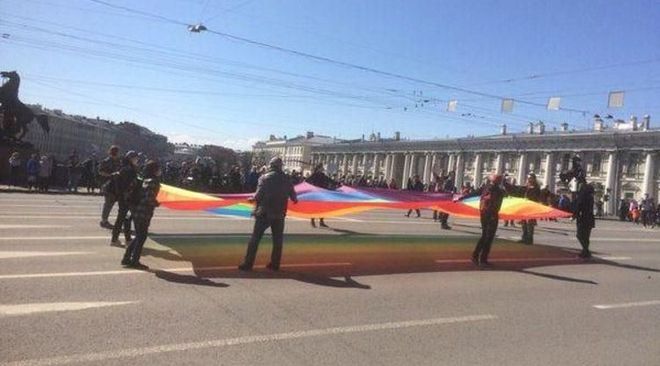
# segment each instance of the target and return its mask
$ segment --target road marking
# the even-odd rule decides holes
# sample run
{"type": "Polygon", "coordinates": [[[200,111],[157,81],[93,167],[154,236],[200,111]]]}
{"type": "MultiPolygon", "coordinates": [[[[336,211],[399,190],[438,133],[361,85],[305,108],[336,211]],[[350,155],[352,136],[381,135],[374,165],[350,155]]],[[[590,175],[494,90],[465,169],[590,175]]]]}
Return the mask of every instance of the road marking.
{"type": "MultiPolygon", "coordinates": [[[[22,204],[2,204],[3,208],[6,207],[18,207],[39,208],[88,208],[93,207],[95,206],[87,205],[70,205],[66,204],[56,205],[44,205],[22,204]]],[[[96,205],[99,206],[103,204],[104,203],[100,202],[96,205]]]]}
{"type": "Polygon", "coordinates": [[[660,305],[660,300],[649,300],[651,301],[646,301],[626,303],[614,304],[597,305],[593,305],[594,308],[601,309],[608,309],[627,308],[634,307],[647,306],[660,305]]]}
{"type": "Polygon", "coordinates": [[[351,218],[345,217],[333,217],[332,220],[336,220],[350,222],[365,222],[365,220],[351,218]]]}
{"type": "Polygon", "coordinates": [[[92,254],[92,252],[58,252],[36,251],[0,251],[0,259],[20,258],[35,257],[65,256],[70,255],[81,255],[92,254]]]}
{"type": "Polygon", "coordinates": [[[26,241],[33,240],[37,241],[54,240],[101,240],[101,239],[110,241],[110,235],[105,236],[45,236],[36,236],[6,237],[0,237],[0,241],[26,241]]]}
{"type": "Polygon", "coordinates": [[[594,241],[599,241],[620,242],[660,242],[660,238],[655,239],[651,238],[609,238],[611,237],[606,238],[596,237],[597,238],[592,238],[589,240],[594,241]]]}
{"type": "Polygon", "coordinates": [[[19,304],[13,305],[0,305],[0,316],[16,316],[33,314],[37,313],[71,311],[81,310],[104,307],[124,305],[137,303],[137,301],[125,301],[121,302],[68,302],[46,303],[19,304]]]}
{"type": "Polygon", "coordinates": [[[40,228],[68,228],[72,227],[69,225],[22,225],[18,224],[20,225],[0,225],[0,229],[10,229],[31,228],[35,228],[33,229],[40,228]]]}
{"type": "MultiPolygon", "coordinates": [[[[549,257],[547,258],[491,258],[490,261],[493,262],[534,262],[557,261],[574,261],[578,259],[574,257],[549,257]]],[[[471,263],[471,259],[440,259],[434,261],[437,263],[442,263],[440,264],[449,263],[471,263]]]]}
{"type": "MultiPolygon", "coordinates": [[[[14,274],[0,275],[0,280],[11,279],[53,278],[58,277],[73,277],[92,276],[115,275],[144,274],[148,274],[153,272],[148,271],[129,269],[122,269],[120,270],[97,271],[81,272],[38,273],[24,274],[14,274]]],[[[151,270],[156,272],[160,271],[165,272],[173,272],[177,273],[186,272],[199,272],[219,270],[237,270],[237,265],[231,266],[216,266],[192,268],[190,267],[168,268],[163,269],[153,268],[151,270]]],[[[334,263],[310,263],[288,264],[282,264],[281,268],[303,268],[345,266],[351,266],[351,263],[343,262],[338,262],[334,263]]],[[[253,268],[265,268],[265,265],[258,265],[253,268]]]]}
{"type": "Polygon", "coordinates": [[[612,261],[618,260],[619,261],[631,260],[632,259],[631,257],[617,256],[598,256],[597,259],[612,261]]]}
{"type": "MultiPolygon", "coordinates": [[[[233,221],[245,221],[250,219],[245,217],[232,216],[228,217],[224,216],[187,216],[159,216],[157,213],[154,217],[153,221],[180,220],[190,220],[233,221]]],[[[15,219],[88,219],[98,221],[97,212],[87,215],[28,215],[22,216],[10,215],[0,216],[0,218],[15,219]]]]}
{"type": "Polygon", "coordinates": [[[295,331],[291,332],[249,336],[211,340],[206,341],[164,345],[82,354],[0,363],[0,366],[41,366],[62,365],[74,363],[84,363],[97,362],[115,359],[123,359],[164,353],[177,352],[214,348],[219,348],[238,345],[272,343],[295,339],[337,335],[401,329],[417,327],[425,327],[448,324],[494,320],[498,318],[494,315],[486,314],[484,315],[477,315],[394,322],[358,325],[341,327],[325,328],[295,331]]]}

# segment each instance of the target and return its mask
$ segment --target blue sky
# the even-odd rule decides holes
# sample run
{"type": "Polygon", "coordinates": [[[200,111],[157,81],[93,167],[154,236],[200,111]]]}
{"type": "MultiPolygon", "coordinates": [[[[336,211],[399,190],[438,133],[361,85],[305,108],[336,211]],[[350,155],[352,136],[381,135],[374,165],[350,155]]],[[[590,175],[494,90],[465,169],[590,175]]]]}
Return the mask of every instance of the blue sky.
{"type": "Polygon", "coordinates": [[[389,136],[400,130],[403,136],[415,139],[495,134],[503,122],[517,132],[529,121],[543,120],[552,128],[565,121],[573,128],[587,128],[593,113],[611,114],[618,118],[651,113],[653,123],[660,114],[660,1],[562,1],[279,0],[102,0],[109,3],[191,24],[201,22],[211,30],[437,84],[422,83],[323,62],[241,42],[212,33],[191,34],[186,27],[85,0],[0,0],[0,45],[0,69],[18,70],[24,77],[20,96],[24,101],[62,109],[69,113],[138,122],[177,141],[218,144],[244,149],[271,134],[294,136],[309,131],[344,138],[355,138],[373,131],[389,136]],[[607,109],[607,93],[613,90],[626,90],[624,108],[607,109]],[[550,96],[562,96],[562,107],[581,111],[549,111],[525,101],[544,105],[550,96]],[[518,99],[512,114],[500,113],[500,96],[518,99]],[[458,111],[446,113],[446,100],[457,99],[458,111]],[[437,85],[466,88],[470,93],[437,85]]]}

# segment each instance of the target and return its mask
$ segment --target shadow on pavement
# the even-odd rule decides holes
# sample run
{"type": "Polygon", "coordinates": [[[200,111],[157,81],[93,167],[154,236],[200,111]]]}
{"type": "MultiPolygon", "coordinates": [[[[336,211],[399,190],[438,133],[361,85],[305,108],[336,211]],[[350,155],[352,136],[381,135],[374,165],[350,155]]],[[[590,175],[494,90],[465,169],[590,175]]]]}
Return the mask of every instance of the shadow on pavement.
{"type": "MultiPolygon", "coordinates": [[[[329,230],[324,234],[286,234],[283,260],[280,272],[267,271],[264,266],[268,263],[271,249],[270,236],[265,236],[260,246],[254,272],[242,272],[237,270],[237,265],[242,261],[249,236],[245,233],[227,234],[152,234],[151,239],[169,250],[146,248],[144,254],[176,263],[189,262],[195,275],[185,275],[161,271],[153,271],[158,277],[171,282],[207,286],[226,287],[207,279],[217,278],[290,279],[315,285],[339,288],[370,289],[369,285],[352,280],[354,276],[385,275],[411,273],[466,271],[484,270],[473,265],[469,260],[476,238],[472,236],[458,236],[448,237],[403,235],[399,236],[362,234],[340,230],[329,230]]],[[[492,265],[487,271],[510,271],[551,280],[594,285],[599,283],[590,280],[537,272],[530,268],[546,266],[588,264],[604,264],[627,269],[660,272],[660,269],[624,264],[602,259],[580,260],[575,250],[546,245],[524,245],[499,238],[494,244],[491,256],[492,265]]]]}

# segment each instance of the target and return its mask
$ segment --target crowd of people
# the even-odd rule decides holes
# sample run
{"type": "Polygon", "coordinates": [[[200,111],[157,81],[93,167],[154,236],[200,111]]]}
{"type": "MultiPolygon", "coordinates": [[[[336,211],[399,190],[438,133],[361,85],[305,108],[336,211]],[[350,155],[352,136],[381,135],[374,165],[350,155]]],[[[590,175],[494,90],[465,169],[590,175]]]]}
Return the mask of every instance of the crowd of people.
{"type": "MultiPolygon", "coordinates": [[[[19,177],[24,173],[27,190],[47,192],[54,181],[55,172],[61,175],[56,180],[63,183],[69,192],[77,192],[82,185],[89,193],[99,192],[105,199],[101,215],[100,226],[112,230],[111,245],[124,246],[119,240],[120,233],[124,234],[126,251],[121,264],[133,268],[145,268],[139,261],[142,247],[146,239],[161,181],[168,184],[205,192],[241,193],[255,192],[257,222],[242,269],[250,269],[261,236],[268,227],[279,232],[283,230],[285,209],[279,201],[296,198],[292,187],[304,181],[320,188],[333,190],[343,186],[453,194],[465,197],[480,196],[482,236],[477,244],[472,259],[476,265],[488,265],[488,253],[500,221],[498,215],[504,197],[508,195],[521,197],[572,213],[578,227],[577,236],[583,248],[580,257],[589,258],[589,237],[597,216],[602,215],[603,200],[594,200],[594,186],[587,183],[578,157],[573,160],[574,169],[562,180],[570,178],[577,182],[577,190],[567,194],[554,194],[545,188],[541,189],[535,175],[530,172],[524,185],[519,185],[507,175],[492,175],[479,187],[473,187],[468,181],[458,188],[455,183],[455,172],[435,174],[430,183],[425,184],[418,175],[413,175],[402,186],[394,179],[375,178],[368,175],[327,175],[322,164],[315,165],[310,175],[304,176],[298,171],[284,172],[281,160],[273,159],[267,167],[252,166],[244,170],[234,165],[224,175],[211,159],[198,158],[193,161],[166,162],[161,170],[160,163],[134,151],[121,154],[117,146],[112,146],[103,160],[99,161],[94,153],[82,161],[74,150],[65,161],[59,162],[49,156],[33,154],[24,163],[19,153],[15,152],[9,158],[10,174],[9,185],[21,185],[19,177]],[[115,204],[119,207],[115,223],[109,223],[109,214],[115,204]],[[276,196],[277,204],[267,201],[270,195],[276,196]],[[265,217],[258,216],[261,209],[265,217]],[[132,237],[132,226],[136,236],[132,237]]],[[[639,201],[622,199],[619,205],[619,218],[652,228],[660,223],[660,204],[656,208],[654,199],[647,195],[639,201]]],[[[533,245],[536,220],[523,220],[518,223],[522,229],[521,243],[533,245]]],[[[281,248],[273,254],[272,269],[277,269],[281,255],[282,236],[273,235],[275,247],[281,248]]],[[[442,229],[450,229],[447,213],[433,211],[433,219],[440,222],[442,229]]],[[[323,217],[310,219],[313,226],[328,227],[323,217]]],[[[420,209],[411,209],[406,213],[406,217],[421,217],[420,209]]],[[[504,226],[515,226],[516,222],[504,221],[504,226]]]]}
{"type": "Polygon", "coordinates": [[[649,227],[651,228],[660,227],[660,203],[656,206],[654,199],[647,194],[645,194],[644,198],[638,201],[633,198],[629,199],[621,199],[619,203],[619,208],[618,212],[620,221],[629,221],[637,225],[641,224],[645,228],[649,227]]]}

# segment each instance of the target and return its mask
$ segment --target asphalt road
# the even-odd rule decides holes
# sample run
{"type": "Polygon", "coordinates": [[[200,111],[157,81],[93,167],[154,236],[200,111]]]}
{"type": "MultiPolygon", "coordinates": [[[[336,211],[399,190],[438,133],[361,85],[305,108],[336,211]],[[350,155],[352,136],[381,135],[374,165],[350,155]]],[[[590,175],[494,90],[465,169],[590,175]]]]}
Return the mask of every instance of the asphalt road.
{"type": "MultiPolygon", "coordinates": [[[[651,365],[660,365],[660,231],[613,221],[599,221],[592,237],[597,259],[587,264],[575,258],[578,247],[571,222],[541,222],[537,232],[537,245],[527,246],[513,242],[520,236],[519,228],[500,228],[492,254],[493,269],[478,270],[467,261],[479,230],[477,221],[455,220],[451,231],[442,231],[426,211],[421,219],[405,217],[400,211],[378,211],[327,221],[331,229],[312,229],[308,221],[291,219],[287,223],[283,270],[275,275],[258,266],[253,275],[237,272],[251,226],[251,220],[158,209],[142,259],[151,271],[126,270],[119,265],[123,250],[109,245],[109,231],[98,227],[101,197],[0,193],[0,365],[129,364],[168,365],[651,365]]],[[[266,236],[257,265],[266,265],[270,247],[266,236]]]]}

